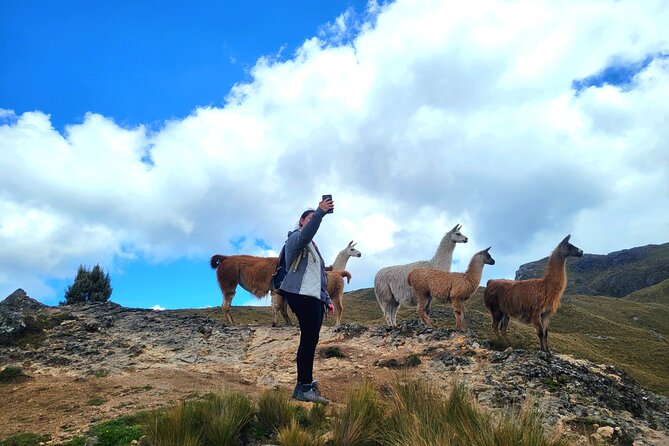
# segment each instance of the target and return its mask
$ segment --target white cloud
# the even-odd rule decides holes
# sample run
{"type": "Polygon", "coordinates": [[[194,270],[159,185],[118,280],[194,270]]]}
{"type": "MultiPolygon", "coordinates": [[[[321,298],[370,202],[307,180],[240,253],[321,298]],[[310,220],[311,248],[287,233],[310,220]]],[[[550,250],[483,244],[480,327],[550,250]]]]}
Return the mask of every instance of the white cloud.
{"type": "Polygon", "coordinates": [[[158,311],[164,311],[165,309],[165,308],[157,304],[150,308],[153,310],[158,311]]]}
{"type": "MultiPolygon", "coordinates": [[[[49,116],[38,111],[18,115],[0,108],[0,231],[0,296],[31,285],[35,296],[50,294],[46,279],[69,277],[80,263],[113,265],[116,259],[143,256],[156,261],[234,251],[231,241],[246,235],[244,253],[274,256],[303,208],[315,206],[323,193],[333,193],[337,206],[334,216],[327,216],[316,239],[328,263],[353,238],[364,257],[349,262],[354,288],[371,285],[374,273],[383,266],[431,257],[443,233],[459,222],[471,242],[455,250],[456,270],[464,268],[473,253],[490,245],[497,264],[485,271],[486,277],[511,276],[520,263],[546,256],[568,232],[575,244],[588,252],[602,253],[642,244],[666,242],[669,234],[669,61],[658,58],[637,75],[631,88],[591,87],[575,96],[571,82],[595,74],[615,61],[636,62],[669,50],[669,10],[659,2],[490,2],[398,2],[385,6],[371,5],[378,13],[349,44],[309,38],[293,57],[279,62],[270,56],[257,61],[251,83],[235,85],[224,108],[197,108],[185,119],[166,122],[160,129],[126,128],[93,112],[61,134],[52,128],[49,116]],[[141,161],[150,152],[153,166],[141,161]],[[261,238],[270,248],[253,243],[261,238]]],[[[334,21],[332,33],[350,32],[346,14],[334,21]]]]}

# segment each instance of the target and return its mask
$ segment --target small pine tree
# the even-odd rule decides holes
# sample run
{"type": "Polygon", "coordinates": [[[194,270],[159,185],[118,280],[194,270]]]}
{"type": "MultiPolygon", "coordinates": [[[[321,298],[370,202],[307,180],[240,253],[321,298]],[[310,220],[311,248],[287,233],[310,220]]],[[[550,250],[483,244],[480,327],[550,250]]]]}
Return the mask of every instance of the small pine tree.
{"type": "Polygon", "coordinates": [[[111,283],[109,273],[105,273],[97,263],[90,271],[80,264],[73,284],[66,289],[65,294],[65,301],[60,304],[76,304],[108,301],[111,295],[112,291],[111,283]]]}

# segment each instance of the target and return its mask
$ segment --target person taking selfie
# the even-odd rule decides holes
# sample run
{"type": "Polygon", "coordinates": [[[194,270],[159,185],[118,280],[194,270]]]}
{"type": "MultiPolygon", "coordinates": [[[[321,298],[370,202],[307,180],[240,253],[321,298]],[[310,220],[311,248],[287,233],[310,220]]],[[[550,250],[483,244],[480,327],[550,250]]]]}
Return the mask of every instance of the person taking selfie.
{"type": "Polygon", "coordinates": [[[316,209],[304,211],[299,219],[297,228],[289,233],[283,249],[285,258],[286,274],[280,286],[279,291],[297,317],[300,330],[300,341],[296,356],[297,374],[297,381],[293,394],[293,398],[304,401],[328,404],[328,400],[321,396],[317,382],[313,378],[313,363],[326,308],[331,315],[333,311],[333,304],[326,290],[326,275],[324,261],[313,239],[321,224],[323,217],[334,210],[334,203],[330,197],[325,196],[316,209]]]}

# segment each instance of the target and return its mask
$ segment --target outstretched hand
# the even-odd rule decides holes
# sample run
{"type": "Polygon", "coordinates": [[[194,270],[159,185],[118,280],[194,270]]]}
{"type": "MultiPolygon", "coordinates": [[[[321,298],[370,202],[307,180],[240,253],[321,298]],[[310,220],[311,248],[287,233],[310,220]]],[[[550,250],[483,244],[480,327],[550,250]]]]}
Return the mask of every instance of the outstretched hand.
{"type": "Polygon", "coordinates": [[[332,209],[333,211],[334,207],[334,203],[332,199],[330,198],[326,198],[328,199],[323,200],[320,202],[318,207],[324,211],[326,213],[332,209]]]}
{"type": "Polygon", "coordinates": [[[327,311],[328,315],[333,315],[334,313],[334,307],[332,303],[328,304],[327,305],[327,311]]]}

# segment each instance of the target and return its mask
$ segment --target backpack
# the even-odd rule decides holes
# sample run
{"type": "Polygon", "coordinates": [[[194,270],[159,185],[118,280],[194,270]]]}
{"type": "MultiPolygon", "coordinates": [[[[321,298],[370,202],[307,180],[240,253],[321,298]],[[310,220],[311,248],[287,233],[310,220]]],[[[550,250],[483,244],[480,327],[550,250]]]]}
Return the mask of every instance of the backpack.
{"type": "Polygon", "coordinates": [[[280,252],[275,271],[272,277],[272,286],[277,290],[279,289],[287,273],[287,270],[285,260],[285,243],[280,252]]]}

